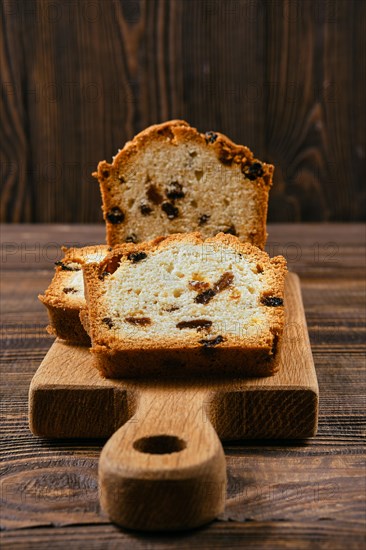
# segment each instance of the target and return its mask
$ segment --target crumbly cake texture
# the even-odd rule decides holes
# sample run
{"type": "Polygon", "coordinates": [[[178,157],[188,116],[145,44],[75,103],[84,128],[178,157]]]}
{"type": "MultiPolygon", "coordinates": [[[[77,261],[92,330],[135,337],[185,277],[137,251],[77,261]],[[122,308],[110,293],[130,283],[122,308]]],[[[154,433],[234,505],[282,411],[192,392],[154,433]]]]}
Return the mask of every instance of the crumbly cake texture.
{"type": "Polygon", "coordinates": [[[99,181],[103,203],[103,212],[106,225],[107,243],[113,245],[129,242],[142,242],[161,235],[199,231],[205,237],[210,237],[220,232],[236,235],[244,242],[249,242],[263,249],[266,241],[266,221],[269,190],[272,184],[273,166],[257,160],[248,147],[236,144],[219,132],[200,133],[185,121],[174,120],[147,128],[126,144],[113,159],[112,165],[105,161],[100,162],[94,175],[99,181]]]}
{"type": "Polygon", "coordinates": [[[204,239],[198,232],[158,238],[147,243],[118,245],[101,263],[87,264],[83,266],[89,328],[92,344],[91,352],[95,355],[98,367],[104,376],[114,378],[159,375],[185,376],[190,373],[205,375],[270,376],[278,369],[278,347],[283,329],[284,317],[283,297],[286,262],[282,256],[271,258],[263,251],[230,235],[221,233],[212,238],[204,239]]]}
{"type": "Polygon", "coordinates": [[[71,343],[83,345],[90,345],[90,339],[81,322],[79,316],[79,312],[85,305],[83,276],[82,269],[82,264],[86,262],[100,262],[113,248],[104,245],[79,248],[68,248],[63,247],[64,256],[62,260],[56,263],[56,268],[54,276],[51,283],[43,295],[38,296],[40,301],[47,307],[50,323],[46,331],[56,336],[71,343]]]}

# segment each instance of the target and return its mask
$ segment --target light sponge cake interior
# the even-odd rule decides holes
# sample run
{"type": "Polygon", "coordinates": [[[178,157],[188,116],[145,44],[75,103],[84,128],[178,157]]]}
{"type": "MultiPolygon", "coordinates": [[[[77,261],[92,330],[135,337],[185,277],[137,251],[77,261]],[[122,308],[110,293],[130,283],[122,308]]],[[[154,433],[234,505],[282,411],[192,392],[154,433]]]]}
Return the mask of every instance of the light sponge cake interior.
{"type": "Polygon", "coordinates": [[[236,374],[240,376],[266,376],[274,373],[277,367],[276,356],[284,322],[283,297],[286,262],[281,256],[270,259],[265,252],[230,235],[221,234],[205,240],[198,232],[184,235],[174,235],[138,245],[129,244],[116,247],[102,262],[83,266],[92,350],[102,373],[108,377],[140,377],[150,373],[179,375],[191,372],[205,374],[236,374]]]}
{"type": "Polygon", "coordinates": [[[236,144],[223,134],[212,131],[201,133],[184,121],[174,120],[147,128],[124,146],[114,158],[111,164],[105,161],[100,162],[94,175],[99,181],[102,197],[108,244],[114,245],[126,242],[142,242],[161,235],[199,231],[205,237],[210,237],[220,232],[236,235],[242,241],[249,242],[263,249],[266,241],[266,220],[269,190],[272,184],[273,166],[257,159],[248,147],[236,144]]]}

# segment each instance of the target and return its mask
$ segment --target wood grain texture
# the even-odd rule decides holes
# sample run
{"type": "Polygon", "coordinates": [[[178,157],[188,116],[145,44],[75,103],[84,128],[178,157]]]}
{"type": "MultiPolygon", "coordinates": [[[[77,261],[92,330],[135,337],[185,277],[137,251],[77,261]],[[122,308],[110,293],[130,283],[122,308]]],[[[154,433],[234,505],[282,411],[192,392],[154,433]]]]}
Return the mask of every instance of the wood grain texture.
{"type": "Polygon", "coordinates": [[[365,170],[365,36],[366,14],[365,3],[359,0],[224,0],[85,0],[78,2],[71,0],[3,0],[2,7],[1,59],[2,63],[1,190],[1,220],[11,222],[101,222],[99,189],[91,174],[101,159],[110,160],[119,148],[136,133],[151,124],[171,118],[185,118],[201,131],[216,129],[228,134],[233,140],[250,146],[258,157],[276,165],[275,184],[270,200],[269,219],[273,221],[362,220],[366,210],[363,177],[365,170]]]}
{"type": "MultiPolygon", "coordinates": [[[[358,171],[365,161],[364,150],[355,119],[361,105],[358,85],[354,86],[351,74],[359,63],[365,65],[365,32],[365,6],[360,2],[310,0],[306,2],[271,2],[267,3],[269,16],[272,23],[268,30],[269,43],[276,46],[271,48],[267,65],[269,86],[267,120],[268,126],[267,143],[270,159],[277,167],[277,184],[272,195],[270,219],[283,222],[286,214],[291,221],[306,220],[353,220],[362,219],[365,197],[364,193],[360,192],[358,171]],[[346,28],[345,21],[355,17],[352,32],[346,28]],[[360,60],[350,61],[352,52],[360,51],[360,60]],[[278,49],[282,47],[283,55],[278,55],[278,49]],[[355,90],[355,97],[351,97],[351,89],[355,90]],[[349,169],[353,163],[354,171],[349,169]]],[[[359,83],[361,87],[366,84],[362,77],[359,83]]]]}
{"type": "Polygon", "coordinates": [[[102,241],[105,235],[103,226],[23,225],[2,226],[1,328],[2,456],[2,525],[6,529],[2,534],[2,547],[9,548],[84,547],[161,548],[223,546],[258,548],[361,548],[364,541],[364,525],[365,341],[364,251],[365,225],[277,224],[269,226],[268,252],[286,254],[291,269],[300,275],[303,298],[320,391],[319,426],[317,436],[305,442],[269,440],[228,443],[224,446],[228,469],[227,505],[224,514],[209,527],[182,535],[140,535],[122,530],[110,524],[107,517],[100,513],[97,488],[97,464],[104,440],[43,440],[32,435],[28,427],[27,395],[31,379],[53,340],[45,331],[47,313],[35,297],[48,285],[53,269],[53,262],[59,258],[58,245],[75,242],[81,246],[102,241]]]}
{"type": "Polygon", "coordinates": [[[202,418],[202,405],[206,394],[205,390],[180,391],[149,388],[140,392],[135,413],[128,422],[116,431],[104,446],[99,460],[98,475],[99,491],[101,507],[111,520],[124,527],[146,531],[160,531],[187,530],[209,523],[224,511],[227,479],[224,451],[219,439],[210,422],[204,422],[202,418]]]}
{"type": "Polygon", "coordinates": [[[78,549],[83,549],[87,543],[88,548],[101,549],[107,546],[141,550],[148,548],[153,548],[159,550],[170,550],[178,548],[190,549],[194,545],[205,548],[215,547],[224,549],[230,542],[230,547],[238,549],[246,548],[260,550],[264,548],[270,548],[275,550],[325,548],[328,541],[333,549],[340,549],[342,542],[347,541],[347,548],[358,550],[364,544],[364,532],[362,527],[352,527],[349,523],[341,521],[336,523],[327,521],[288,521],[284,520],[274,525],[273,521],[256,521],[243,523],[232,521],[226,523],[218,522],[211,525],[210,529],[196,530],[190,533],[178,536],[173,534],[153,535],[127,533],[111,524],[97,526],[93,525],[70,527],[46,527],[36,530],[26,529],[19,531],[11,531],[6,534],[7,542],[4,548],[28,548],[36,550],[40,548],[48,548],[52,539],[52,548],[63,549],[67,543],[78,549]]]}

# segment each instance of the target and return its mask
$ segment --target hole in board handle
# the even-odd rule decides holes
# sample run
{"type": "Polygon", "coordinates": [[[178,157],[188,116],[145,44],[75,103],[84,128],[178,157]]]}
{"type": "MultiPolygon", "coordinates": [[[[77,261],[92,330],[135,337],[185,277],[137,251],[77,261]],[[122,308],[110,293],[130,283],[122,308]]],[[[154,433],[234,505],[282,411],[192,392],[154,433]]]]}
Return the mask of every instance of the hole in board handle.
{"type": "Polygon", "coordinates": [[[157,435],[153,436],[143,437],[137,440],[133,444],[133,448],[138,451],[143,453],[152,454],[170,454],[175,452],[179,452],[185,449],[187,445],[185,441],[181,439],[176,436],[166,435],[157,435]]]}

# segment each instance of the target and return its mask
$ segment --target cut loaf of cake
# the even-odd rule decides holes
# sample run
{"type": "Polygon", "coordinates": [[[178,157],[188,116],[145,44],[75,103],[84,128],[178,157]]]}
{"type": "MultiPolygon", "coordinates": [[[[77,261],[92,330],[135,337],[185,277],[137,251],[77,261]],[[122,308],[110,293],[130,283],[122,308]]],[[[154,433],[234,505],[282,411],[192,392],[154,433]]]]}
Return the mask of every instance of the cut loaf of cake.
{"type": "Polygon", "coordinates": [[[283,297],[286,262],[282,255],[271,259],[266,253],[247,243],[241,243],[238,238],[221,233],[214,237],[204,240],[198,232],[158,238],[148,243],[119,245],[100,263],[83,265],[92,349],[101,373],[107,377],[137,377],[155,374],[185,375],[190,373],[213,374],[235,374],[239,376],[269,376],[277,370],[277,350],[284,323],[283,297]]]}
{"type": "Polygon", "coordinates": [[[51,283],[43,295],[38,296],[40,300],[47,308],[49,316],[50,324],[47,328],[48,332],[66,341],[77,344],[90,344],[90,339],[83,327],[80,320],[79,315],[81,308],[85,305],[83,275],[81,266],[85,262],[99,262],[111,251],[111,247],[104,245],[98,246],[91,246],[80,248],[62,248],[65,255],[62,260],[56,263],[56,270],[51,283]]]}
{"type": "Polygon", "coordinates": [[[98,178],[103,202],[103,212],[107,230],[107,243],[113,245],[129,242],[142,242],[161,235],[199,231],[205,237],[210,237],[220,232],[236,235],[244,242],[249,242],[263,249],[266,241],[266,221],[269,190],[272,184],[273,166],[257,160],[247,147],[235,144],[223,134],[210,131],[203,134],[183,121],[174,120],[147,128],[124,146],[114,158],[112,164],[102,161],[93,175],[98,178]]]}

